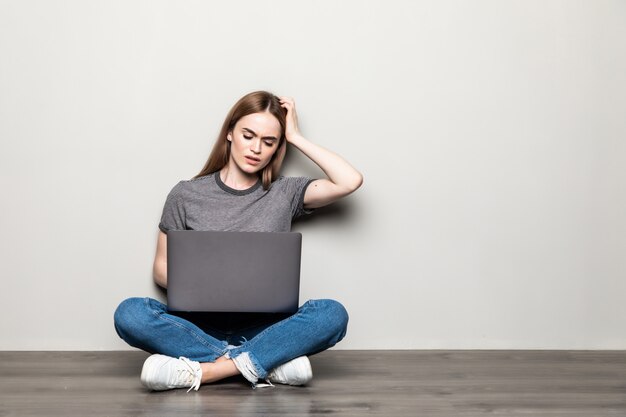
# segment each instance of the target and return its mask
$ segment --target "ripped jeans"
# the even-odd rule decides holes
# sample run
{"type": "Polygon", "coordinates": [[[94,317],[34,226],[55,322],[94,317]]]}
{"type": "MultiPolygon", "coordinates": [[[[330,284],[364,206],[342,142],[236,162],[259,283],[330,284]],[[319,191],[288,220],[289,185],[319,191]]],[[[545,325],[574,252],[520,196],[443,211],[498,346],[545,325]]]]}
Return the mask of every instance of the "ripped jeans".
{"type": "Polygon", "coordinates": [[[344,337],[347,329],[348,315],[343,305],[336,301],[328,299],[309,300],[302,305],[295,314],[286,316],[256,315],[257,319],[248,320],[245,326],[232,329],[218,329],[208,325],[202,319],[194,320],[198,315],[168,312],[166,305],[154,299],[133,297],[122,301],[114,313],[114,324],[118,335],[130,345],[151,353],[158,353],[177,358],[183,356],[191,360],[201,362],[213,362],[222,355],[231,358],[242,375],[255,387],[259,379],[265,379],[272,369],[299,356],[315,354],[332,347],[344,337]]]}

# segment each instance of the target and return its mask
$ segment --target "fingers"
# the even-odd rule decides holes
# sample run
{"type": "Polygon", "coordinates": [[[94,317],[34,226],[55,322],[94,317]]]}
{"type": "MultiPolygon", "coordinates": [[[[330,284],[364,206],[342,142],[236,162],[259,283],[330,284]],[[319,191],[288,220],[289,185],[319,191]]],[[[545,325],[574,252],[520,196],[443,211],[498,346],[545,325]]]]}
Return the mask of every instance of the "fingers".
{"type": "Polygon", "coordinates": [[[286,106],[287,108],[294,107],[295,105],[294,99],[289,97],[283,96],[279,96],[279,100],[281,104],[281,106],[286,106]]]}
{"type": "Polygon", "coordinates": [[[298,122],[295,107],[295,103],[292,97],[280,96],[279,97],[280,106],[287,110],[287,122],[286,133],[287,141],[290,141],[289,137],[291,133],[296,134],[298,133],[298,122]]]}

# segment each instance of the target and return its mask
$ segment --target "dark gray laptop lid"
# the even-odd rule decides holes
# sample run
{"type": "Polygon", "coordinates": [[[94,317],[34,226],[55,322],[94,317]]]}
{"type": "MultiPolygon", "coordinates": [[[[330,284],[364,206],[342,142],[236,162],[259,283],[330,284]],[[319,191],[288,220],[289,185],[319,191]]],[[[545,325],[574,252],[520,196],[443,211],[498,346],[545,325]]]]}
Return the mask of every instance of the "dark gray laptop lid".
{"type": "Polygon", "coordinates": [[[279,312],[292,313],[298,310],[302,234],[293,232],[232,232],[214,231],[172,230],[167,232],[167,271],[168,289],[167,293],[168,309],[174,311],[237,312],[279,312]]]}

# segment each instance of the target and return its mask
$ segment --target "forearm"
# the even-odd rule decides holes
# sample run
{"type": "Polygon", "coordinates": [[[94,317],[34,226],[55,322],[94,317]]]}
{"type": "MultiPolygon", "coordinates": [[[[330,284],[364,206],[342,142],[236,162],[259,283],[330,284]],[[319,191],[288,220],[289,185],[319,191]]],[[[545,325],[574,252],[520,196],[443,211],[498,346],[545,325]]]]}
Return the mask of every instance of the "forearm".
{"type": "Polygon", "coordinates": [[[295,135],[288,141],[319,166],[328,177],[329,180],[339,187],[349,190],[353,190],[359,187],[362,182],[362,174],[353,167],[344,159],[335,153],[316,144],[308,140],[301,135],[295,135]]]}
{"type": "Polygon", "coordinates": [[[153,268],[153,278],[156,284],[163,288],[167,288],[167,267],[166,263],[155,262],[153,268]]]}

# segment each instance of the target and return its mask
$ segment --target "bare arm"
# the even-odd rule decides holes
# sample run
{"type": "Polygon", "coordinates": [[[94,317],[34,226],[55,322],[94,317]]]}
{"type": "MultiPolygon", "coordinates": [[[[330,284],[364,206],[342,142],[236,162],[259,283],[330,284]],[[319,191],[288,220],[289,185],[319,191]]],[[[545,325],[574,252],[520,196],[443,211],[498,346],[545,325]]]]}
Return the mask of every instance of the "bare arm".
{"type": "Polygon", "coordinates": [[[304,196],[304,208],[317,208],[331,203],[353,192],[360,187],[363,181],[362,174],[355,169],[345,160],[335,153],[309,141],[300,135],[291,138],[290,143],[296,147],[320,167],[328,177],[328,179],[318,179],[314,181],[308,186],[304,196]]]}
{"type": "Polygon", "coordinates": [[[281,106],[287,109],[285,137],[289,143],[297,148],[321,168],[329,179],[317,179],[308,186],[304,196],[304,208],[317,208],[328,204],[353,192],[361,186],[363,181],[363,175],[341,157],[335,153],[311,142],[302,136],[299,130],[294,100],[288,97],[280,96],[281,106]]]}
{"type": "Polygon", "coordinates": [[[159,230],[156,253],[153,266],[153,278],[156,284],[164,288],[167,288],[167,234],[159,230]]]}

